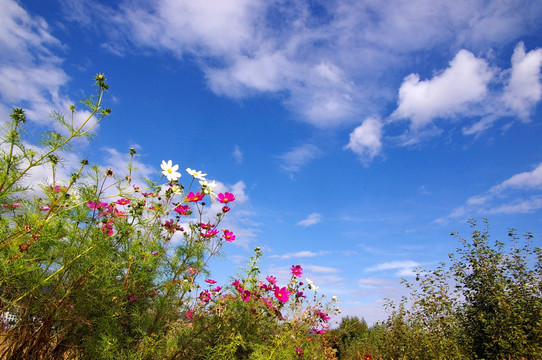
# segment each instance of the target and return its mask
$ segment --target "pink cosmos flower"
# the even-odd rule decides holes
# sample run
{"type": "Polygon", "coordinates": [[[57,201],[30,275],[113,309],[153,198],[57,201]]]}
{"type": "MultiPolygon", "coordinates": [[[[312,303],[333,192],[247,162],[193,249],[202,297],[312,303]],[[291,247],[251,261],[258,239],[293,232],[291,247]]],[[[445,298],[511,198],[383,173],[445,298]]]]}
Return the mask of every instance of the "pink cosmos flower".
{"type": "Polygon", "coordinates": [[[276,283],[276,277],[272,276],[267,276],[266,279],[269,283],[275,285],[276,283]]]}
{"type": "Polygon", "coordinates": [[[199,271],[190,266],[188,266],[186,270],[188,274],[193,275],[198,274],[199,272],[199,271]]]}
{"type": "Polygon", "coordinates": [[[247,302],[249,301],[251,296],[251,292],[248,290],[243,290],[241,293],[242,300],[245,302],[247,302]]]}
{"type": "Polygon", "coordinates": [[[320,310],[316,310],[316,315],[320,317],[322,321],[326,321],[330,320],[330,317],[325,313],[320,310]]]}
{"type": "Polygon", "coordinates": [[[130,203],[131,201],[128,199],[127,199],[122,198],[118,200],[117,203],[117,204],[122,205],[126,205],[130,203]]]}
{"type": "Polygon", "coordinates": [[[270,309],[274,308],[273,307],[273,303],[271,299],[269,298],[262,298],[262,302],[270,309]]]}
{"type": "Polygon", "coordinates": [[[185,317],[189,320],[192,318],[194,311],[195,310],[191,309],[189,310],[185,313],[185,317]]]}
{"type": "Polygon", "coordinates": [[[232,232],[228,230],[224,230],[224,236],[225,241],[229,242],[233,242],[235,240],[236,236],[232,232]]]}
{"type": "Polygon", "coordinates": [[[119,218],[126,218],[127,216],[126,212],[120,211],[115,208],[114,211],[114,215],[119,218]]]}
{"type": "Polygon", "coordinates": [[[216,282],[215,280],[208,278],[210,279],[206,279],[205,282],[209,284],[215,284],[216,282]]]}
{"type": "Polygon", "coordinates": [[[199,296],[201,302],[204,303],[208,303],[211,299],[211,295],[209,291],[207,290],[205,290],[201,292],[199,296]]]}
{"type": "Polygon", "coordinates": [[[211,290],[214,292],[218,292],[223,288],[220,286],[218,286],[214,288],[211,290]]]}
{"type": "Polygon", "coordinates": [[[176,212],[182,215],[187,215],[189,210],[190,210],[190,206],[186,205],[179,205],[173,210],[176,212]]]}
{"type": "Polygon", "coordinates": [[[292,265],[291,270],[292,275],[296,276],[297,277],[301,277],[303,274],[303,270],[300,265],[292,265]]]}
{"type": "Polygon", "coordinates": [[[107,222],[102,225],[101,229],[103,233],[109,236],[113,235],[114,234],[113,229],[113,222],[109,220],[107,222]]]}
{"type": "Polygon", "coordinates": [[[223,206],[222,208],[222,212],[226,213],[230,211],[231,209],[227,206],[223,206]]]}
{"type": "Polygon", "coordinates": [[[217,198],[220,203],[226,203],[231,202],[235,200],[235,196],[231,193],[227,192],[218,194],[217,198]]]}
{"type": "Polygon", "coordinates": [[[296,347],[296,356],[297,354],[298,358],[302,358],[304,355],[304,354],[303,350],[298,347],[296,347]]]}
{"type": "Polygon", "coordinates": [[[241,285],[239,280],[237,279],[236,279],[230,284],[234,287],[239,291],[242,291],[243,289],[243,287],[241,285]]]}
{"type": "Polygon", "coordinates": [[[205,238],[210,238],[214,236],[218,233],[218,231],[217,229],[214,229],[210,230],[206,231],[208,232],[202,233],[201,232],[201,236],[205,238]]]}
{"type": "Polygon", "coordinates": [[[279,301],[283,303],[288,301],[289,299],[290,293],[285,286],[282,288],[278,287],[275,289],[275,296],[279,301]]]}
{"type": "Polygon", "coordinates": [[[107,209],[109,206],[109,204],[104,202],[97,202],[89,201],[85,204],[91,209],[96,210],[100,210],[107,209]]]}
{"type": "Polygon", "coordinates": [[[214,226],[209,223],[200,223],[200,227],[205,230],[209,230],[210,229],[214,226]]]}
{"type": "Polygon", "coordinates": [[[200,201],[204,198],[205,194],[203,193],[198,192],[196,193],[191,192],[184,198],[189,202],[196,202],[200,201]]]}
{"type": "Polygon", "coordinates": [[[325,333],[325,330],[324,329],[320,329],[315,328],[311,329],[317,334],[321,334],[320,335],[325,333]]]}
{"type": "Polygon", "coordinates": [[[6,204],[2,204],[2,208],[6,209],[10,209],[13,210],[18,208],[22,203],[18,202],[16,203],[6,204]]]}

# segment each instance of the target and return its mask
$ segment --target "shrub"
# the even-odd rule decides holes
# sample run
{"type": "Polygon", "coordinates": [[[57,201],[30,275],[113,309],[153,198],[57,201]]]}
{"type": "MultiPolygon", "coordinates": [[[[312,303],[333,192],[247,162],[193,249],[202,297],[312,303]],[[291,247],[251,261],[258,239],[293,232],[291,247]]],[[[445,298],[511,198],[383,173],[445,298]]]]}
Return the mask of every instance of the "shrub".
{"type": "Polygon", "coordinates": [[[450,254],[451,264],[447,269],[443,263],[435,270],[419,270],[416,277],[417,285],[404,281],[411,292],[409,298],[405,297],[399,304],[387,303],[392,313],[385,323],[381,349],[385,358],[432,359],[536,359],[542,357],[542,253],[540,248],[533,248],[531,244],[533,237],[530,233],[525,234],[523,245],[519,246],[519,239],[514,229],[509,230],[510,250],[506,251],[504,243],[499,241],[490,242],[488,221],[483,231],[478,230],[476,222],[471,221],[473,230],[471,240],[467,241],[454,233],[462,245],[457,251],[457,255],[450,254]]]}

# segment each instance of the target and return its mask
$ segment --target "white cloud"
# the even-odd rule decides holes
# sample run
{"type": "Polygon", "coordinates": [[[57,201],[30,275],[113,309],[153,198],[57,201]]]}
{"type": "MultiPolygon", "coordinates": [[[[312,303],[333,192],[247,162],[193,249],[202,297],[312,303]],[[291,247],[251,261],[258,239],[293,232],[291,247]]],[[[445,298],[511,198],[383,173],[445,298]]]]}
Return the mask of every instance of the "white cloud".
{"type": "Polygon", "coordinates": [[[367,163],[374,159],[374,157],[380,153],[382,146],[382,130],[383,124],[378,118],[371,117],[364,120],[362,124],[353,131],[350,135],[350,140],[346,147],[359,155],[363,162],[367,163]]]}
{"type": "Polygon", "coordinates": [[[293,258],[298,258],[313,257],[324,254],[322,253],[324,252],[318,252],[318,253],[311,251],[301,251],[297,252],[292,252],[281,255],[271,255],[270,258],[288,259],[293,258]]]}
{"type": "Polygon", "coordinates": [[[131,29],[135,41],[140,44],[157,49],[166,49],[181,57],[185,52],[209,56],[223,56],[232,52],[238,53],[251,48],[256,36],[255,25],[259,18],[260,10],[263,4],[255,0],[235,0],[231,1],[209,0],[204,3],[187,0],[161,0],[163,1],[141,2],[138,7],[131,3],[122,4],[123,13],[114,19],[127,27],[123,30],[131,29]]]}
{"type": "MultiPolygon", "coordinates": [[[[454,51],[464,46],[481,54],[494,45],[513,40],[524,34],[535,34],[540,28],[537,21],[542,13],[542,8],[533,2],[471,1],[438,2],[423,0],[412,2],[393,0],[384,3],[376,1],[354,2],[340,0],[319,4],[317,12],[307,3],[285,4],[279,1],[243,0],[224,1],[210,0],[204,3],[187,0],[141,0],[136,3],[125,1],[118,7],[105,10],[106,6],[87,0],[84,7],[74,0],[62,0],[71,18],[87,25],[99,23],[112,44],[105,46],[120,54],[145,48],[169,52],[180,58],[192,55],[203,71],[212,91],[228,97],[241,98],[260,93],[278,93],[284,104],[302,120],[319,127],[328,127],[351,122],[384,110],[393,98],[395,81],[389,70],[402,71],[413,63],[407,57],[411,52],[454,51]],[[89,13],[96,17],[91,22],[89,13]]],[[[460,112],[484,90],[483,68],[475,68],[484,61],[463,61],[461,52],[456,60],[459,64],[448,70],[449,76],[442,76],[426,81],[419,81],[413,74],[404,85],[410,93],[396,114],[410,118],[418,126],[437,116],[444,117],[460,112]],[[453,92],[451,98],[434,96],[438,101],[433,105],[413,103],[414,92],[419,92],[431,82],[430,94],[444,88],[453,92]],[[445,81],[453,75],[465,75],[466,81],[451,84],[445,81]]]]}
{"type": "Polygon", "coordinates": [[[370,278],[363,278],[358,280],[358,284],[362,286],[363,287],[376,287],[387,286],[391,283],[389,279],[378,278],[372,277],[370,278]]]}
{"type": "MultiPolygon", "coordinates": [[[[47,23],[43,18],[29,15],[17,2],[8,0],[0,0],[3,11],[3,20],[0,26],[0,89],[0,101],[9,107],[23,107],[28,120],[47,126],[54,126],[55,130],[64,133],[68,132],[50,117],[51,112],[68,113],[69,106],[76,103],[61,91],[66,85],[70,79],[62,67],[62,60],[54,53],[64,49],[64,45],[51,34],[47,23]]],[[[90,116],[88,109],[77,108],[73,121],[75,128],[90,116]]],[[[87,124],[83,130],[95,125],[96,118],[92,118],[87,124]]],[[[89,143],[83,139],[77,139],[77,146],[83,146],[89,143]]],[[[97,125],[94,130],[98,129],[97,125]]]]}
{"type": "Polygon", "coordinates": [[[436,118],[442,118],[453,117],[459,114],[467,112],[469,104],[481,101],[487,93],[487,85],[494,75],[485,60],[477,58],[470,52],[466,50],[460,50],[451,62],[449,67],[440,74],[436,75],[431,79],[420,81],[419,75],[411,74],[405,78],[399,90],[399,103],[397,108],[389,118],[394,119],[409,119],[411,123],[411,129],[416,130],[428,125],[436,118]]]}
{"type": "Polygon", "coordinates": [[[542,208],[542,197],[538,196],[533,196],[529,199],[525,200],[515,200],[511,203],[498,206],[492,208],[488,210],[488,214],[520,214],[531,213],[542,208]]]}
{"type": "Polygon", "coordinates": [[[62,46],[59,40],[51,35],[48,24],[43,18],[29,15],[17,1],[9,0],[0,0],[0,8],[2,8],[2,21],[0,24],[0,51],[3,61],[15,62],[20,64],[31,62],[39,54],[51,60],[56,59],[52,54],[50,47],[57,48],[62,46]]]}
{"type": "Polygon", "coordinates": [[[303,268],[305,271],[317,273],[339,273],[340,269],[324,266],[314,265],[308,264],[310,265],[304,265],[303,268]]]}
{"type": "Polygon", "coordinates": [[[533,50],[527,53],[525,51],[525,47],[523,43],[519,43],[516,47],[512,59],[512,66],[510,79],[505,91],[503,98],[505,103],[521,118],[525,120],[529,119],[531,109],[542,97],[542,89],[540,69],[542,65],[542,49],[533,50]]]}
{"type": "Polygon", "coordinates": [[[290,151],[279,156],[282,161],[281,168],[288,172],[297,172],[302,167],[312,160],[320,156],[321,151],[318,147],[312,144],[304,144],[297,147],[290,151]]]}
{"type": "Polygon", "coordinates": [[[230,67],[223,69],[205,68],[206,77],[210,84],[211,89],[216,93],[233,97],[242,97],[248,92],[258,91],[263,92],[274,92],[282,89],[285,81],[293,75],[288,73],[291,69],[292,65],[280,52],[270,53],[264,53],[258,55],[249,57],[245,56],[236,57],[230,67]]]}
{"type": "Polygon", "coordinates": [[[234,149],[232,154],[235,160],[238,164],[242,163],[243,159],[243,154],[240,149],[238,145],[236,145],[235,144],[234,149]]]}
{"type": "Polygon", "coordinates": [[[475,217],[475,215],[500,214],[529,213],[542,208],[542,198],[539,191],[542,190],[542,162],[532,170],[516,174],[489,189],[484,193],[472,196],[468,199],[464,205],[456,208],[447,216],[436,219],[435,222],[443,224],[447,223],[451,219],[470,217],[475,217]]]}
{"type": "Polygon", "coordinates": [[[321,214],[317,213],[312,213],[306,218],[296,223],[296,225],[306,227],[314,225],[320,222],[322,217],[321,214]]]}
{"type": "Polygon", "coordinates": [[[369,272],[391,270],[397,270],[397,276],[408,276],[413,275],[414,269],[422,265],[422,264],[414,261],[409,260],[405,261],[395,261],[382,263],[370,268],[364,269],[369,272]]]}
{"type": "Polygon", "coordinates": [[[536,166],[536,168],[531,171],[524,172],[514,175],[508,179],[490,189],[490,193],[497,193],[502,191],[506,189],[514,188],[529,189],[535,188],[536,189],[540,188],[542,184],[542,163],[536,166]]]}

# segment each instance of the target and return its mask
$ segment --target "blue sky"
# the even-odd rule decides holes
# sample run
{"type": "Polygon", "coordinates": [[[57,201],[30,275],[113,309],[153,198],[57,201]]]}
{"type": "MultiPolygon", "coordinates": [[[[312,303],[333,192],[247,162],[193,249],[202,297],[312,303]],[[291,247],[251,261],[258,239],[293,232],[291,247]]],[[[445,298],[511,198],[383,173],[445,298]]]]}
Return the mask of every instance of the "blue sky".
{"type": "Polygon", "coordinates": [[[49,111],[62,110],[90,93],[93,76],[104,72],[110,86],[105,105],[113,109],[113,115],[100,124],[93,143],[80,143],[67,157],[65,172],[85,153],[92,162],[123,169],[129,147],[137,148],[139,174],[158,177],[161,159],[206,172],[225,190],[232,190],[238,198],[229,220],[238,240],[225,248],[225,257],[212,263],[216,279],[226,281],[259,245],[263,250],[262,274],[276,274],[285,281],[291,264],[299,264],[325,295],[339,297],[343,315],[357,315],[371,322],[384,319],[383,297],[399,298],[404,292],[399,278],[410,278],[414,267],[434,267],[459,245],[449,234],[453,230],[469,237],[468,218],[489,218],[495,238],[504,239],[507,227],[542,234],[542,85],[541,80],[542,48],[542,4],[535,1],[350,1],[176,0],[102,1],[82,0],[28,1],[0,0],[0,118],[6,119],[12,107],[24,107],[31,122],[30,134],[50,126],[49,111]]]}

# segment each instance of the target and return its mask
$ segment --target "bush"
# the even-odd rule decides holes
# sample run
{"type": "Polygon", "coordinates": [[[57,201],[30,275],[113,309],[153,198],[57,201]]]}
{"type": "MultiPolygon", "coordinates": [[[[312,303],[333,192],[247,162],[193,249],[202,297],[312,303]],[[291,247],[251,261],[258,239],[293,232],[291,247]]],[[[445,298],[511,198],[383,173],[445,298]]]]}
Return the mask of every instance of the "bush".
{"type": "Polygon", "coordinates": [[[388,303],[391,315],[384,325],[381,351],[386,359],[398,358],[417,359],[537,359],[542,357],[542,250],[531,246],[533,235],[526,233],[521,247],[515,229],[508,232],[510,250],[506,251],[504,243],[499,241],[490,242],[488,221],[483,231],[478,230],[476,222],[472,221],[473,233],[470,241],[464,240],[455,233],[462,246],[457,251],[457,255],[450,254],[451,266],[447,269],[443,263],[435,270],[419,270],[416,277],[417,286],[403,281],[411,291],[410,298],[405,298],[398,304],[388,303]]]}

